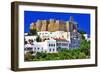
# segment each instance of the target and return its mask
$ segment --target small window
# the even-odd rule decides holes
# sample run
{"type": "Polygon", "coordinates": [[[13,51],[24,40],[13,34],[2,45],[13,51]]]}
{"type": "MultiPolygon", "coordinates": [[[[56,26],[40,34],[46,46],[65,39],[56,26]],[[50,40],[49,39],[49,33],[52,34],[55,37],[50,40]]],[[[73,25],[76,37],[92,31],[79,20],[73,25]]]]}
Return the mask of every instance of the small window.
{"type": "Polygon", "coordinates": [[[59,44],[60,43],[57,43],[57,47],[59,44]]]}
{"type": "Polygon", "coordinates": [[[52,50],[55,51],[55,49],[52,50]]]}
{"type": "Polygon", "coordinates": [[[48,50],[51,52],[51,49],[48,50]]]}
{"type": "Polygon", "coordinates": [[[34,50],[36,50],[36,47],[34,47],[34,50]]]}
{"type": "Polygon", "coordinates": [[[50,44],[49,45],[50,47],[50,44]]]}
{"type": "Polygon", "coordinates": [[[32,50],[32,48],[30,47],[28,48],[26,49],[28,50],[32,50]]]}
{"type": "Polygon", "coordinates": [[[39,46],[38,49],[39,51],[39,46]]]}
{"type": "Polygon", "coordinates": [[[43,47],[41,49],[43,52],[43,47]]]}

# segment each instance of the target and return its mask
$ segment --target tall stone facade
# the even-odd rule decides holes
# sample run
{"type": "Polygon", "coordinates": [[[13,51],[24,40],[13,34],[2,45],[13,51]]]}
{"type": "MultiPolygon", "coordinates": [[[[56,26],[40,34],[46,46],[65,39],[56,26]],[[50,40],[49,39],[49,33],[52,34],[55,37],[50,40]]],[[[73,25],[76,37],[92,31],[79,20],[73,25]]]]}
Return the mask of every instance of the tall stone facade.
{"type": "Polygon", "coordinates": [[[48,27],[48,31],[52,32],[55,31],[55,20],[54,19],[50,19],[49,22],[48,27]]]}
{"type": "Polygon", "coordinates": [[[42,20],[37,20],[36,25],[36,29],[37,31],[41,31],[42,24],[42,20]]]}
{"type": "Polygon", "coordinates": [[[33,28],[36,28],[37,31],[48,31],[52,32],[57,31],[63,31],[70,32],[74,30],[77,30],[77,24],[74,20],[72,16],[71,16],[69,20],[70,21],[58,20],[53,19],[47,20],[37,20],[37,22],[35,23],[31,23],[30,26],[31,28],[29,29],[33,28]],[[33,25],[32,26],[32,24],[33,24],[33,25]]]}
{"type": "Polygon", "coordinates": [[[42,20],[42,24],[41,31],[48,31],[48,21],[46,20],[42,20]]]}

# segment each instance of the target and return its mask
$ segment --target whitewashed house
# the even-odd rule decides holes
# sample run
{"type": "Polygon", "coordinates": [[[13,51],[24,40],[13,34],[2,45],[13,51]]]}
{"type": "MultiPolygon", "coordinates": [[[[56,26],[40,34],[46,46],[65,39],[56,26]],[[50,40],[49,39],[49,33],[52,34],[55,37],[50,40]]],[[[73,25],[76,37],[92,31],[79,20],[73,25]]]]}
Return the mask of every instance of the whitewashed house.
{"type": "MultiPolygon", "coordinates": [[[[56,44],[56,40],[52,40],[54,39],[50,40],[46,40],[43,42],[33,42],[33,45],[29,44],[25,44],[25,51],[30,52],[29,51],[41,52],[54,53],[58,52],[57,51],[56,44]]],[[[27,52],[25,52],[25,53],[26,53],[27,52]]]]}
{"type": "Polygon", "coordinates": [[[46,52],[47,50],[47,43],[45,42],[34,42],[33,51],[38,52],[46,52]]]}
{"type": "Polygon", "coordinates": [[[41,39],[49,39],[50,37],[50,32],[46,31],[41,31],[43,32],[38,32],[38,36],[39,35],[41,39]]]}
{"type": "Polygon", "coordinates": [[[26,45],[25,43],[24,49],[25,51],[24,52],[26,53],[30,51],[33,51],[33,45],[28,43],[26,45]]]}
{"type": "Polygon", "coordinates": [[[61,49],[59,48],[68,50],[69,48],[69,43],[70,45],[69,41],[68,41],[64,39],[54,39],[56,40],[56,44],[57,50],[61,49]]]}
{"type": "Polygon", "coordinates": [[[69,40],[70,36],[70,32],[58,31],[52,32],[44,31],[40,31],[42,32],[38,32],[38,36],[39,35],[41,39],[47,39],[45,40],[56,38],[63,38],[67,40],[69,40]]]}
{"type": "Polygon", "coordinates": [[[27,36],[29,35],[25,36],[25,40],[28,41],[29,39],[35,41],[36,41],[37,36],[27,36]]]}
{"type": "Polygon", "coordinates": [[[45,41],[47,44],[47,52],[50,53],[56,53],[57,51],[56,40],[52,39],[51,40],[47,40],[45,41]]]}
{"type": "Polygon", "coordinates": [[[58,50],[59,48],[64,49],[75,49],[80,47],[81,39],[81,34],[75,31],[76,32],[67,32],[61,31],[51,32],[46,31],[42,32],[38,32],[38,37],[39,35],[41,39],[46,39],[44,41],[40,42],[36,42],[36,40],[37,36],[25,36],[25,41],[29,42],[26,44],[25,45],[25,49],[26,51],[30,51],[41,52],[54,53],[58,52],[58,50]],[[32,40],[34,41],[31,41],[32,40]]]}
{"type": "Polygon", "coordinates": [[[54,31],[56,32],[51,32],[50,37],[51,38],[64,38],[64,33],[66,32],[62,31],[54,31]]]}

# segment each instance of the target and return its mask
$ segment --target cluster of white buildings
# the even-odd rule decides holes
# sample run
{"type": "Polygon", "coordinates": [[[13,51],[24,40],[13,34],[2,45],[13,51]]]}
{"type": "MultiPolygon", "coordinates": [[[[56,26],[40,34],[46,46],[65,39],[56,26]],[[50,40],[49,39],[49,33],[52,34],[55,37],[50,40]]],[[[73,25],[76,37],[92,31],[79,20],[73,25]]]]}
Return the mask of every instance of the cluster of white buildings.
{"type": "Polygon", "coordinates": [[[39,37],[40,37],[42,41],[41,42],[37,42],[36,40],[37,36],[31,36],[25,35],[25,52],[31,51],[40,52],[55,53],[59,51],[59,49],[76,49],[80,47],[81,38],[81,34],[76,31],[71,32],[59,31],[52,32],[46,31],[42,31],[37,33],[39,37]]]}

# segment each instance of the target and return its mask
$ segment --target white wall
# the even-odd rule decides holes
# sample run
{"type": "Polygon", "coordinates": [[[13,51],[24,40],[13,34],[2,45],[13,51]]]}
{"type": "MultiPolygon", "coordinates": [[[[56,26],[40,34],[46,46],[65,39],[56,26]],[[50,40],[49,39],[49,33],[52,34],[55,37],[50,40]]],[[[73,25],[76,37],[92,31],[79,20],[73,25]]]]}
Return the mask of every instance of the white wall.
{"type": "MultiPolygon", "coordinates": [[[[11,6],[10,3],[15,0],[0,0],[0,73],[14,73],[14,72],[10,70],[10,61],[11,57],[10,56],[11,52],[11,48],[10,44],[11,46],[11,41],[9,40],[11,40],[10,36],[11,32],[10,34],[11,26],[11,18],[10,20],[11,16],[10,10],[11,6]]],[[[62,69],[50,70],[34,71],[34,73],[57,73],[55,72],[59,73],[63,72],[61,73],[99,73],[100,71],[100,58],[99,56],[99,65],[98,67],[94,67],[80,68],[76,68],[70,69],[72,68],[66,69],[62,69]]],[[[42,2],[47,3],[45,2],[50,3],[55,3],[70,4],[74,4],[81,5],[79,4],[84,5],[92,5],[97,6],[98,4],[99,9],[98,7],[99,11],[98,9],[99,12],[97,13],[100,13],[100,0],[18,0],[21,1],[31,1],[38,2],[42,2]]],[[[21,72],[24,73],[33,73],[33,71],[27,71],[25,72],[21,72]]],[[[98,14],[98,19],[100,19],[100,14],[98,14]]],[[[97,34],[99,34],[98,37],[100,37],[100,33],[97,34]]],[[[100,49],[98,49],[98,51],[100,52],[100,49]]],[[[100,53],[97,54],[100,56],[100,54],[100,53]]],[[[100,23],[100,22],[98,23],[99,25],[100,23]]],[[[97,26],[100,27],[100,25],[97,26]]],[[[99,41],[100,39],[100,38],[98,39],[99,41]]],[[[98,29],[99,30],[100,32],[100,29],[98,29]]],[[[100,48],[100,44],[99,47],[100,48]]]]}

